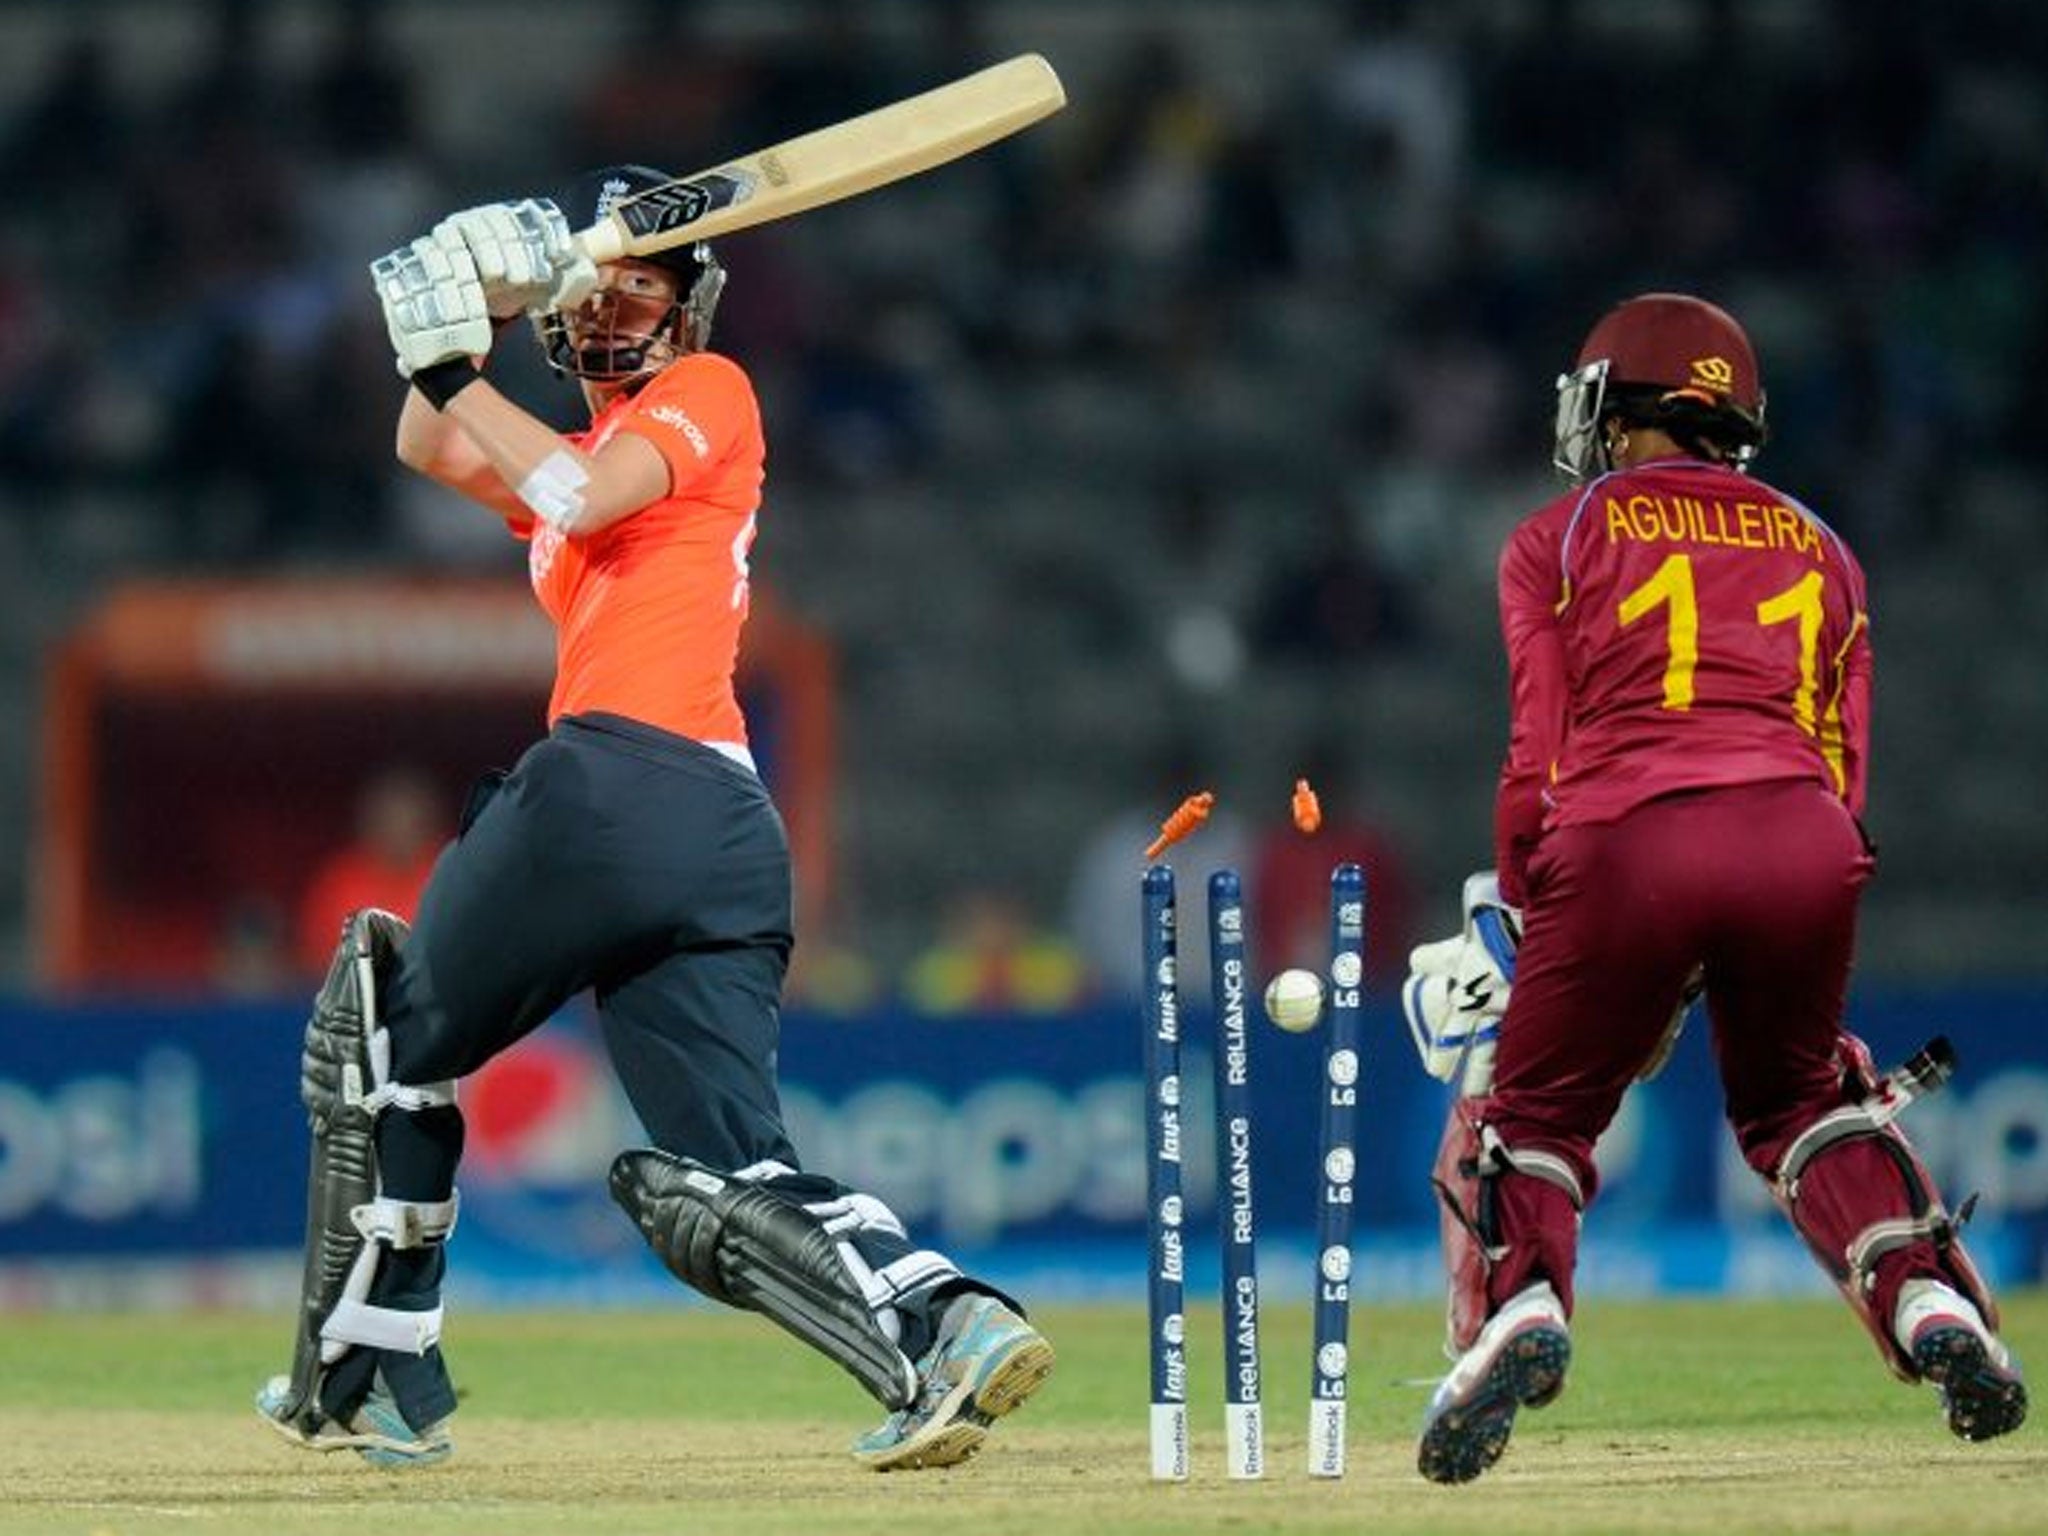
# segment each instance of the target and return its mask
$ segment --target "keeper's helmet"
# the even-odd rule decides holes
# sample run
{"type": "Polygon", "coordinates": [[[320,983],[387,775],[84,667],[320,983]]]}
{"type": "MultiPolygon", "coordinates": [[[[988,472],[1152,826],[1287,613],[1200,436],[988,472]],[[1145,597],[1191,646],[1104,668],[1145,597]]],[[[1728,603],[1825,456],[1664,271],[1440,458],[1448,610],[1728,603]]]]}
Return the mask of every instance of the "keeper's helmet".
{"type": "Polygon", "coordinates": [[[1663,430],[1689,453],[1745,468],[1765,439],[1765,398],[1753,349],[1742,327],[1727,312],[1695,296],[1651,292],[1625,301],[1599,320],[1581,348],[1573,370],[1558,377],[1554,465],[1576,481],[1612,468],[1605,426],[1610,419],[1663,430]]]}
{"type": "MultiPolygon", "coordinates": [[[[557,372],[590,382],[621,383],[653,375],[681,354],[703,350],[708,344],[712,322],[726,276],[707,243],[700,241],[643,257],[626,258],[595,293],[572,309],[551,311],[536,317],[547,361],[557,372]],[[673,279],[674,293],[634,292],[633,262],[659,269],[673,279]]],[[[562,203],[572,222],[587,225],[605,216],[615,204],[673,180],[669,174],[641,165],[619,165],[586,174],[562,203]]],[[[666,287],[650,280],[643,288],[666,287]]]]}

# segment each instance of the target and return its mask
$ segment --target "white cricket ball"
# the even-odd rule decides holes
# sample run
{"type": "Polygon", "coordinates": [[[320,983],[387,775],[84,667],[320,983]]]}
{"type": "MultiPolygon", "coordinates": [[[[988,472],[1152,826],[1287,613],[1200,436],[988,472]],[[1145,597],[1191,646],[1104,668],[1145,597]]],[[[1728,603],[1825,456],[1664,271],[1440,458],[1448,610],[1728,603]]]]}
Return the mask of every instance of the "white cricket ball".
{"type": "Polygon", "coordinates": [[[1264,1005],[1268,1017],[1275,1025],[1290,1032],[1304,1032],[1314,1027],[1321,1018],[1325,999],[1324,983],[1317,974],[1308,970],[1295,968],[1282,971],[1272,978],[1264,992],[1264,1005]]]}

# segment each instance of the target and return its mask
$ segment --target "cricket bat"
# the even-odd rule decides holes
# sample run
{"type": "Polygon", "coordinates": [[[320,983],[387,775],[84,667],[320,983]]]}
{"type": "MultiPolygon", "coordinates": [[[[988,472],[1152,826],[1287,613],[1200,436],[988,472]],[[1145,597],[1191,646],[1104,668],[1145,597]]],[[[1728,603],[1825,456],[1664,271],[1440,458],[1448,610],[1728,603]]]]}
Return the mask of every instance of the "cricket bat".
{"type": "Polygon", "coordinates": [[[781,218],[900,180],[978,150],[1052,114],[1064,105],[1066,95],[1054,69],[1042,56],[1029,52],[928,91],[617,201],[600,220],[574,237],[596,263],[655,253],[781,218]]]}

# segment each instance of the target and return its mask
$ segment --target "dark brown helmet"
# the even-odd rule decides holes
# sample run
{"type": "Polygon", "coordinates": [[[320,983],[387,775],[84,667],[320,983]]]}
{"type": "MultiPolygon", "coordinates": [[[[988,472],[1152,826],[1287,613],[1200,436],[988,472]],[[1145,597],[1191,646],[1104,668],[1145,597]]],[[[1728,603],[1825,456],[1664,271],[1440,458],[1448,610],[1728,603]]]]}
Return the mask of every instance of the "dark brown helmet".
{"type": "Polygon", "coordinates": [[[1690,452],[1745,467],[1764,440],[1765,397],[1752,345],[1740,324],[1724,310],[1695,296],[1652,292],[1627,300],[1602,317],[1585,340],[1573,370],[1559,377],[1554,464],[1576,480],[1610,468],[1602,425],[1610,418],[1663,429],[1690,452]]]}

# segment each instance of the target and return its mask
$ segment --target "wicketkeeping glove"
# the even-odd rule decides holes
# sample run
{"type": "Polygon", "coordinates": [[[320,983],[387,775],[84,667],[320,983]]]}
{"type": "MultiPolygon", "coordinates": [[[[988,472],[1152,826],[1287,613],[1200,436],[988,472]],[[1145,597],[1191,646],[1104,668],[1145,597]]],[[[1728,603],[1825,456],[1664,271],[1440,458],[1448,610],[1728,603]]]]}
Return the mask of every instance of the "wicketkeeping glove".
{"type": "Polygon", "coordinates": [[[450,214],[433,228],[432,237],[447,250],[466,249],[475,265],[491,317],[503,319],[525,312],[572,308],[597,287],[597,266],[576,245],[565,217],[553,200],[528,198],[485,205],[450,214]]]}
{"type": "Polygon", "coordinates": [[[492,342],[492,326],[474,261],[465,247],[450,251],[429,234],[372,262],[371,269],[401,376],[410,378],[419,370],[453,359],[488,355],[492,342]]]}
{"type": "Polygon", "coordinates": [[[1463,890],[1465,924],[1459,935],[1415,947],[1410,956],[1411,972],[1402,989],[1402,1009],[1424,1070],[1446,1083],[1462,1077],[1461,1092],[1484,1093],[1490,1085],[1499,1022],[1509,1002],[1520,935],[1520,914],[1500,900],[1497,881],[1491,871],[1468,876],[1463,890]]]}

